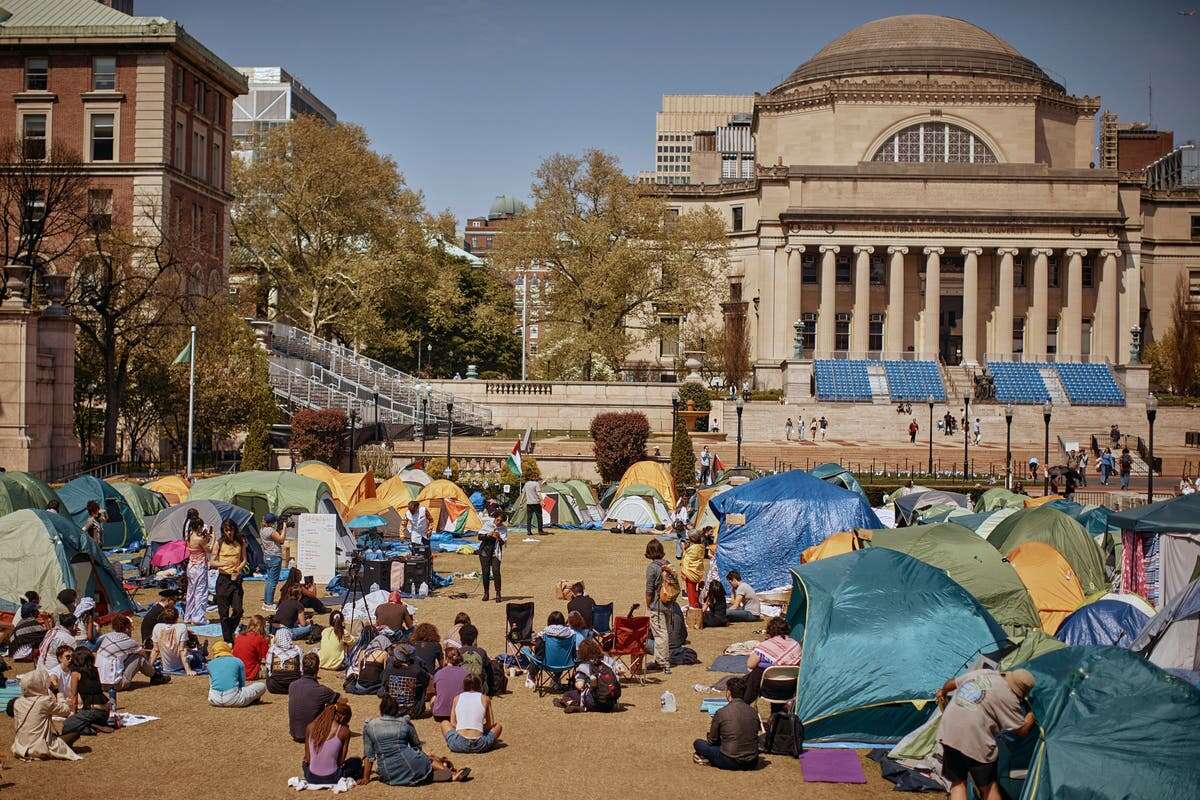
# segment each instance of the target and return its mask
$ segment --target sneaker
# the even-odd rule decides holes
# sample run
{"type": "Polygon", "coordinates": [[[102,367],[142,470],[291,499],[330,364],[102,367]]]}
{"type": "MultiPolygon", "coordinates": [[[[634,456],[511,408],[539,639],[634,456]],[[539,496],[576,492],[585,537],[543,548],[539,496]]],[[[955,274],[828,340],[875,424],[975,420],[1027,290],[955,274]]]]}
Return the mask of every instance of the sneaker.
{"type": "Polygon", "coordinates": [[[151,677],[149,683],[152,686],[164,685],[171,682],[171,676],[161,673],[157,673],[151,677]]]}
{"type": "Polygon", "coordinates": [[[491,599],[488,593],[484,593],[482,600],[483,602],[487,602],[491,599]]]}
{"type": "Polygon", "coordinates": [[[535,689],[536,685],[532,678],[527,677],[524,683],[526,689],[535,689]]]}
{"type": "Polygon", "coordinates": [[[697,754],[694,754],[692,759],[695,764],[704,766],[708,766],[710,763],[708,760],[702,757],[697,754]]]}
{"type": "Polygon", "coordinates": [[[495,603],[501,603],[502,601],[501,597],[498,593],[494,600],[495,603]]]}
{"type": "Polygon", "coordinates": [[[273,613],[277,610],[277,606],[274,604],[268,604],[264,603],[262,606],[262,610],[271,613],[273,613]]]}
{"type": "Polygon", "coordinates": [[[581,713],[585,711],[583,707],[576,705],[569,705],[564,707],[564,712],[568,714],[581,713]]]}

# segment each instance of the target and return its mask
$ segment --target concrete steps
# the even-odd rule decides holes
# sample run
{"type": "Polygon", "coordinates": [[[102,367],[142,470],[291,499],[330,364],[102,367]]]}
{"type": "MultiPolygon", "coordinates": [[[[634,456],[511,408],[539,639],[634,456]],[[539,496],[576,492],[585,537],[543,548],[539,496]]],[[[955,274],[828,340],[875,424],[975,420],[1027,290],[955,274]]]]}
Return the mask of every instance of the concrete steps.
{"type": "Polygon", "coordinates": [[[883,364],[878,362],[872,362],[867,365],[869,383],[871,388],[873,405],[890,404],[890,388],[883,364]]]}
{"type": "Polygon", "coordinates": [[[1039,370],[1052,404],[1057,407],[1070,405],[1070,401],[1056,369],[1052,367],[1044,367],[1039,370]]]}

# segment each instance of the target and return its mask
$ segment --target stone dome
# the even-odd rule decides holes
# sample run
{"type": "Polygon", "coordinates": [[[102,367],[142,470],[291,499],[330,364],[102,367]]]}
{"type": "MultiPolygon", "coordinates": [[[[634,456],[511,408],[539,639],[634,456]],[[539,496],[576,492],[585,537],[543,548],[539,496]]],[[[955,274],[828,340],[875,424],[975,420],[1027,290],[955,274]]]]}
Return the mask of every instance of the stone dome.
{"type": "Polygon", "coordinates": [[[511,217],[524,213],[528,210],[526,204],[520,200],[507,195],[501,195],[496,197],[488,211],[488,219],[499,219],[511,217]]]}
{"type": "Polygon", "coordinates": [[[851,30],[829,43],[810,59],[795,69],[772,93],[782,92],[810,82],[868,75],[940,73],[1025,80],[1046,84],[1058,91],[1064,91],[1060,85],[1051,80],[1041,68],[999,37],[967,21],[943,16],[917,14],[890,17],[869,22],[851,30]]]}

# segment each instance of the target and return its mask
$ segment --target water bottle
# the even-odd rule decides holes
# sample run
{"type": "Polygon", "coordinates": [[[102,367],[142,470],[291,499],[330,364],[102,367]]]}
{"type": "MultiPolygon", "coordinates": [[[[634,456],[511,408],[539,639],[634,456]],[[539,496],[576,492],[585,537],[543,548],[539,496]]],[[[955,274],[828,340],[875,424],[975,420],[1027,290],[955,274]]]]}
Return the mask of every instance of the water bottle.
{"type": "Polygon", "coordinates": [[[660,711],[664,713],[675,713],[677,709],[676,699],[673,693],[668,690],[663,692],[660,698],[660,711]]]}
{"type": "Polygon", "coordinates": [[[423,598],[429,596],[429,588],[427,583],[423,581],[420,585],[418,592],[418,596],[423,598]]]}

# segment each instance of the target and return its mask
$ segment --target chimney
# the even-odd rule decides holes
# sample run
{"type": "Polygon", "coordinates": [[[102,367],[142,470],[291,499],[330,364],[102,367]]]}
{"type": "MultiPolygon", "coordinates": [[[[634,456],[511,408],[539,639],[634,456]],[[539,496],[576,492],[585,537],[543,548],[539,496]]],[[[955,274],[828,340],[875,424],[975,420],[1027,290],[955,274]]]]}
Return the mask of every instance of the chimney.
{"type": "Polygon", "coordinates": [[[98,2],[115,10],[129,15],[133,15],[133,0],[95,0],[98,2]]]}

